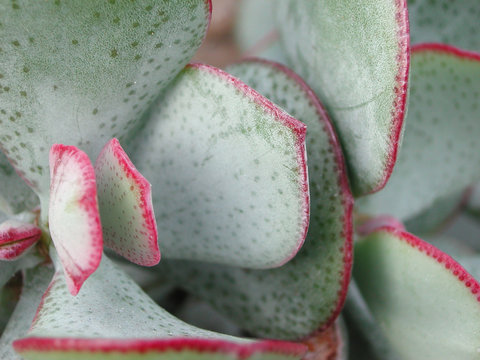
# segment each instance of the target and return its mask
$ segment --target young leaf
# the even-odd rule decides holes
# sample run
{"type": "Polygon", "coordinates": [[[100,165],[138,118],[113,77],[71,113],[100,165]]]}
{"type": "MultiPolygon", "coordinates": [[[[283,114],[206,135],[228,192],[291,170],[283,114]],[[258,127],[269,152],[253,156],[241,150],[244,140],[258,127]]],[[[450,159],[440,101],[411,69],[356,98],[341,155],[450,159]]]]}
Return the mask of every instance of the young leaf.
{"type": "Polygon", "coordinates": [[[33,224],[24,223],[14,220],[8,220],[0,223],[0,260],[12,260],[17,258],[20,256],[40,239],[42,233],[40,228],[39,228],[33,224]]]}
{"type": "Polygon", "coordinates": [[[314,93],[298,76],[279,64],[259,61],[250,61],[229,67],[232,72],[280,105],[308,126],[307,143],[311,197],[311,219],[307,238],[300,252],[288,263],[277,269],[257,271],[195,263],[161,261],[159,272],[175,280],[181,285],[209,301],[221,312],[227,315],[243,328],[258,336],[287,339],[302,338],[321,328],[326,328],[337,316],[343,305],[350,276],[351,261],[352,221],[351,216],[353,200],[348,185],[343,156],[331,123],[314,93]]]}
{"type": "Polygon", "coordinates": [[[478,20],[480,17],[480,3],[476,0],[438,0],[434,1],[428,0],[410,0],[408,3],[409,17],[411,32],[411,44],[427,42],[438,42],[456,46],[467,50],[480,51],[480,38],[478,35],[478,20]]]}
{"type": "Polygon", "coordinates": [[[149,266],[157,264],[160,260],[160,253],[157,240],[157,232],[151,196],[151,185],[134,166],[120,145],[118,140],[114,138],[105,145],[95,163],[95,171],[100,212],[103,231],[104,244],[129,260],[140,265],[149,266]]]}
{"type": "Polygon", "coordinates": [[[480,324],[480,284],[453,259],[433,246],[410,234],[394,228],[384,227],[376,230],[355,245],[355,256],[354,276],[371,312],[382,330],[389,343],[402,359],[474,359],[478,357],[479,341],[478,336],[480,324]]]}
{"type": "Polygon", "coordinates": [[[406,103],[409,62],[409,36],[406,0],[285,0],[278,3],[277,26],[290,66],[309,83],[326,106],[334,122],[345,152],[354,194],[358,196],[380,190],[386,183],[394,166],[399,145],[406,103]]]}
{"type": "Polygon", "coordinates": [[[22,181],[20,179],[18,175],[8,161],[4,154],[0,150],[0,182],[1,186],[0,199],[0,212],[4,212],[8,215],[12,215],[25,210],[32,210],[38,203],[38,198],[32,190],[22,181]]]}
{"type": "Polygon", "coordinates": [[[290,116],[243,83],[218,69],[204,65],[190,65],[180,74],[153,111],[147,125],[139,135],[137,149],[132,152],[133,161],[145,177],[158,186],[153,188],[153,201],[163,256],[171,258],[194,259],[253,268],[267,268],[281,265],[294,256],[303,243],[308,225],[309,199],[305,147],[305,125],[290,116]]]}
{"type": "Polygon", "coordinates": [[[480,135],[479,109],[480,97],[480,54],[471,53],[440,44],[424,44],[412,48],[411,84],[409,112],[402,149],[392,177],[383,191],[359,200],[357,204],[362,212],[373,214],[390,214],[403,220],[417,215],[431,206],[437,200],[463,190],[480,178],[480,153],[477,140],[480,135]]]}
{"type": "Polygon", "coordinates": [[[87,155],[76,147],[55,144],[50,150],[50,168],[51,178],[49,215],[49,225],[51,237],[58,253],[65,272],[69,290],[73,295],[77,294],[84,281],[95,271],[100,262],[103,249],[102,229],[100,221],[97,199],[97,193],[94,170],[87,155]]]}
{"type": "Polygon", "coordinates": [[[293,359],[299,359],[305,351],[304,345],[269,341],[256,341],[223,335],[196,328],[180,321],[156,305],[131,279],[118,269],[104,256],[99,268],[84,285],[77,297],[73,297],[68,294],[66,280],[62,272],[57,272],[43,298],[27,337],[16,341],[13,347],[26,359],[103,359],[107,357],[118,359],[175,359],[183,356],[187,359],[293,359]]]}
{"type": "Polygon", "coordinates": [[[0,64],[0,90],[2,133],[0,137],[0,146],[16,168],[32,185],[46,204],[48,195],[48,151],[55,142],[81,147],[91,156],[96,156],[106,141],[114,136],[124,140],[132,133],[150,104],[192,57],[204,37],[210,14],[210,0],[180,0],[164,1],[144,0],[80,1],[46,1],[27,0],[13,3],[3,1],[0,6],[0,64]]]}
{"type": "Polygon", "coordinates": [[[13,341],[25,335],[29,328],[35,315],[36,310],[41,300],[42,296],[50,281],[53,272],[51,267],[47,266],[40,266],[26,271],[24,277],[24,283],[20,299],[0,340],[0,360],[24,360],[14,350],[12,346],[13,341]]]}

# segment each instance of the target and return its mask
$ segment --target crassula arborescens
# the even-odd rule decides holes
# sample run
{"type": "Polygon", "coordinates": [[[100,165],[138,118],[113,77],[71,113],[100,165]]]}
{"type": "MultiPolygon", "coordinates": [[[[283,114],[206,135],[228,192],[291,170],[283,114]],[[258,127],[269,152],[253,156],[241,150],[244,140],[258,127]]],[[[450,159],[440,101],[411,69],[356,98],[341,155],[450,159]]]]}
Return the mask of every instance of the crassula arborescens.
{"type": "Polygon", "coordinates": [[[480,101],[480,47],[474,30],[480,7],[476,1],[240,0],[235,25],[238,45],[250,56],[220,70],[208,64],[189,63],[204,39],[215,7],[208,0],[1,1],[0,6],[0,299],[0,359],[434,359],[473,359],[478,358],[480,311],[479,259],[474,245],[439,236],[440,227],[466,206],[470,214],[478,215],[478,108],[480,101]],[[178,286],[211,304],[215,311],[191,297],[180,304],[178,286]],[[193,326],[187,321],[202,324],[211,319],[210,329],[193,326]],[[345,322],[338,318],[345,304],[345,322]]]}

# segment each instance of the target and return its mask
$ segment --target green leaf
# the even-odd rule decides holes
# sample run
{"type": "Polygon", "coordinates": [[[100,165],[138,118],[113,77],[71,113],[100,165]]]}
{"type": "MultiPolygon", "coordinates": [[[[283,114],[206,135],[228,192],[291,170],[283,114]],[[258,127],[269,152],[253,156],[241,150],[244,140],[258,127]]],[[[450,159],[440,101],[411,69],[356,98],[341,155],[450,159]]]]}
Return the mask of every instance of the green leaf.
{"type": "Polygon", "coordinates": [[[20,179],[18,175],[8,161],[4,154],[0,150],[0,182],[1,186],[0,199],[0,212],[3,212],[9,215],[12,215],[25,210],[32,210],[38,203],[38,198],[32,190],[22,181],[20,179]]]}
{"type": "Polygon", "coordinates": [[[12,345],[13,341],[26,334],[35,315],[36,310],[41,301],[42,295],[47,288],[53,272],[51,267],[47,266],[40,266],[24,272],[24,285],[20,299],[0,340],[0,360],[23,360],[13,349],[12,345]]]}
{"type": "Polygon", "coordinates": [[[279,34],[276,28],[274,14],[275,2],[271,0],[242,0],[238,5],[238,14],[235,23],[235,36],[240,48],[246,56],[255,56],[284,63],[286,63],[286,59],[279,38],[279,34]]]}
{"type": "Polygon", "coordinates": [[[399,145],[406,103],[409,62],[409,42],[407,10],[405,1],[381,0],[285,0],[278,3],[277,23],[283,46],[292,69],[300,74],[319,96],[332,117],[344,148],[354,194],[358,196],[377,191],[386,184],[395,163],[397,150],[399,145]]]}
{"type": "Polygon", "coordinates": [[[150,183],[138,171],[120,145],[117,139],[112,139],[105,145],[95,163],[95,172],[104,244],[136,264],[147,266],[156,265],[160,260],[160,256],[155,219],[153,209],[150,183]]]}
{"type": "Polygon", "coordinates": [[[278,269],[257,271],[195,263],[161,261],[158,272],[174,278],[178,283],[212,303],[219,311],[226,314],[242,327],[254,334],[271,338],[294,339],[302,338],[321,328],[327,327],[336,317],[342,307],[350,277],[352,221],[351,214],[353,201],[348,185],[342,153],[331,123],[318,100],[304,82],[289,70],[279,64],[257,61],[253,61],[230,67],[231,71],[281,106],[308,126],[307,138],[308,164],[311,194],[311,219],[307,239],[300,252],[288,263],[278,269]]]}
{"type": "Polygon", "coordinates": [[[16,272],[23,269],[27,269],[35,266],[44,259],[40,258],[34,251],[28,251],[21,257],[15,260],[11,261],[0,261],[0,289],[4,286],[16,272]]]}
{"type": "Polygon", "coordinates": [[[16,341],[13,346],[26,359],[175,359],[183,356],[187,359],[285,359],[299,359],[306,349],[299,344],[265,341],[256,341],[223,335],[196,328],[180,321],[159,307],[127,276],[113,265],[109,259],[104,256],[99,268],[85,283],[77,297],[72,297],[68,291],[65,277],[61,271],[57,272],[43,298],[27,337],[16,341]]]}
{"type": "Polygon", "coordinates": [[[48,196],[48,152],[52,144],[61,143],[80,147],[90,156],[96,156],[106,141],[113,137],[125,140],[139,124],[143,114],[150,104],[192,57],[204,37],[209,18],[210,2],[206,0],[191,0],[157,1],[153,0],[71,1],[48,1],[23,0],[0,4],[0,116],[2,131],[0,145],[12,163],[42,197],[45,203],[48,196]]]}
{"type": "Polygon", "coordinates": [[[437,200],[463,190],[480,178],[480,153],[477,139],[480,135],[479,107],[480,101],[480,55],[467,52],[439,44],[425,44],[414,48],[412,52],[411,81],[409,112],[402,149],[390,181],[381,192],[359,200],[356,204],[362,212],[373,214],[390,214],[403,220],[415,216],[429,208],[437,200]]]}
{"type": "Polygon", "coordinates": [[[453,259],[433,246],[410,234],[393,228],[386,227],[378,229],[362,240],[356,243],[354,277],[373,315],[393,349],[400,355],[401,359],[422,359],[426,360],[451,359],[478,359],[480,316],[480,284],[453,259]]]}
{"type": "Polygon", "coordinates": [[[133,161],[141,172],[153,185],[153,201],[163,258],[193,259],[254,268],[267,268],[281,265],[293,257],[303,243],[308,225],[309,200],[305,148],[305,125],[290,116],[240,81],[218,69],[204,65],[191,65],[180,74],[153,111],[148,124],[138,136],[138,148],[131,152],[133,161]]]}
{"type": "Polygon", "coordinates": [[[480,16],[480,2],[473,0],[410,0],[408,3],[409,16],[412,44],[426,42],[438,42],[453,45],[467,50],[480,51],[480,38],[478,35],[478,23],[480,16]]]}

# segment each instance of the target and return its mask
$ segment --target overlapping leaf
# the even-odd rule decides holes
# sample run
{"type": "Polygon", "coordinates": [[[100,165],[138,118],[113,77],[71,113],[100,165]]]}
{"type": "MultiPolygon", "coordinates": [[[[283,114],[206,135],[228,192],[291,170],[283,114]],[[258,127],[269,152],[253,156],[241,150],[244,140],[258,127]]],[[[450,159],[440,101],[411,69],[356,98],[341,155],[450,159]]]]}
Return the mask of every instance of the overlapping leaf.
{"type": "Polygon", "coordinates": [[[315,91],[326,106],[338,131],[348,164],[354,193],[361,195],[379,190],[385,185],[392,171],[399,145],[406,103],[409,62],[409,39],[407,9],[405,1],[381,0],[364,1],[340,0],[285,0],[277,3],[278,17],[277,27],[290,65],[294,71],[298,72],[315,91]]]}
{"type": "Polygon", "coordinates": [[[269,270],[248,270],[230,267],[194,263],[163,261],[159,266],[159,272],[164,275],[172,276],[183,286],[208,300],[220,311],[232,318],[242,327],[257,335],[276,338],[302,338],[330,323],[336,318],[343,304],[350,275],[351,257],[351,221],[352,199],[346,177],[342,154],[331,124],[313,91],[297,76],[280,65],[257,61],[232,66],[228,69],[308,125],[307,142],[311,196],[311,219],[307,239],[302,249],[291,261],[280,268],[269,270]]]}

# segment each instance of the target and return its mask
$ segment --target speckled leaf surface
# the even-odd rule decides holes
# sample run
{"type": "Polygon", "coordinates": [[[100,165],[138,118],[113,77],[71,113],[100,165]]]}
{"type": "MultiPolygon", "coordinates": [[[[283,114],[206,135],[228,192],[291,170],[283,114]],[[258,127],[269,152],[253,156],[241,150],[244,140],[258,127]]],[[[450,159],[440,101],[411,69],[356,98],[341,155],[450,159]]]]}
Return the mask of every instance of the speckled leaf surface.
{"type": "Polygon", "coordinates": [[[0,212],[3,212],[9,215],[12,215],[25,210],[32,210],[38,203],[38,199],[34,192],[23,182],[8,161],[4,154],[0,150],[0,182],[1,186],[0,195],[0,212]]]}
{"type": "Polygon", "coordinates": [[[311,195],[311,219],[306,242],[295,258],[281,268],[264,271],[255,271],[226,267],[163,261],[158,271],[171,273],[181,285],[201,296],[244,328],[257,335],[266,337],[296,339],[305,337],[321,327],[325,327],[335,319],[342,307],[350,277],[352,224],[351,220],[352,198],[348,185],[342,153],[332,126],[323,109],[311,90],[293,73],[277,64],[257,62],[247,62],[228,69],[293,114],[308,126],[307,138],[308,166],[311,195]]]}
{"type": "Polygon", "coordinates": [[[373,315],[393,349],[405,360],[423,359],[427,360],[450,359],[478,359],[480,323],[480,284],[453,259],[433,246],[406,232],[387,227],[378,229],[355,245],[355,256],[354,277],[373,315]]]}
{"type": "Polygon", "coordinates": [[[238,5],[238,13],[235,24],[235,37],[244,55],[249,56],[254,56],[276,61],[283,63],[287,61],[283,50],[280,43],[279,34],[276,28],[274,9],[276,2],[271,0],[242,0],[238,5]]]}
{"type": "Polygon", "coordinates": [[[42,300],[27,336],[14,344],[15,349],[27,359],[63,359],[67,356],[71,359],[103,359],[107,358],[130,359],[175,359],[184,354],[186,359],[206,359],[208,354],[213,359],[299,359],[304,352],[304,347],[299,344],[265,341],[256,341],[223,335],[196,328],[180,321],[161,308],[143,292],[135,282],[114,266],[112,262],[104,256],[100,267],[88,280],[77,297],[72,297],[69,293],[63,272],[57,272],[42,300]]]}
{"type": "Polygon", "coordinates": [[[163,258],[193,259],[254,268],[267,268],[281,265],[293,257],[303,243],[308,225],[309,199],[305,147],[305,125],[293,118],[238,80],[218,69],[204,65],[193,65],[186,68],[169,88],[167,94],[155,107],[148,124],[138,136],[139,142],[136,150],[131,152],[133,161],[142,174],[153,183],[153,202],[163,258]]]}
{"type": "Polygon", "coordinates": [[[373,214],[390,214],[403,220],[415,216],[430,207],[437,200],[462,190],[480,178],[480,155],[478,139],[480,135],[480,117],[479,113],[480,95],[480,55],[437,44],[425,44],[414,48],[412,52],[411,81],[409,112],[402,149],[390,181],[381,192],[359,200],[356,204],[362,212],[373,214]]]}
{"type": "Polygon", "coordinates": [[[11,219],[5,221],[0,224],[0,260],[13,260],[17,258],[34,245],[40,238],[42,233],[40,228],[33,224],[20,222],[16,220],[11,219]]]}
{"type": "Polygon", "coordinates": [[[51,176],[50,199],[48,214],[50,235],[57,251],[66,274],[70,292],[76,296],[83,283],[96,269],[100,262],[103,249],[103,239],[99,213],[94,169],[86,153],[73,146],[68,146],[56,144],[50,150],[50,170],[51,176]]]}
{"type": "Polygon", "coordinates": [[[53,143],[62,143],[80,147],[91,156],[96,156],[107,140],[113,137],[125,139],[139,123],[141,116],[150,104],[191,58],[203,39],[209,18],[210,2],[205,0],[188,0],[160,1],[149,0],[73,1],[51,1],[17,0],[0,2],[0,119],[2,130],[0,145],[10,160],[43,198],[48,198],[48,151],[53,143]]]}
{"type": "Polygon", "coordinates": [[[0,288],[4,286],[16,272],[22,269],[27,269],[36,266],[42,259],[33,252],[29,251],[22,256],[18,259],[11,261],[0,261],[0,288]]]}
{"type": "Polygon", "coordinates": [[[347,160],[354,195],[362,195],[379,190],[385,185],[392,171],[399,145],[406,103],[409,62],[409,37],[407,12],[405,0],[371,0],[367,1],[353,0],[282,0],[277,7],[278,26],[283,46],[292,69],[300,74],[315,91],[327,108],[337,129],[347,160]]]}
{"type": "Polygon", "coordinates": [[[53,272],[52,268],[47,266],[39,266],[25,272],[24,284],[20,299],[0,340],[0,360],[24,360],[14,350],[12,346],[13,341],[25,335],[29,328],[35,315],[36,310],[41,300],[43,293],[47,288],[52,276],[53,272]]]}
{"type": "Polygon", "coordinates": [[[158,244],[156,224],[153,209],[150,183],[140,174],[122,148],[118,140],[114,138],[105,145],[95,163],[95,173],[104,244],[131,261],[144,266],[152,266],[160,262],[160,253],[158,244]]]}
{"type": "Polygon", "coordinates": [[[480,3],[476,0],[409,0],[408,5],[412,44],[427,42],[438,42],[456,46],[466,50],[480,51],[480,38],[478,35],[478,27],[480,15],[480,3]]]}

